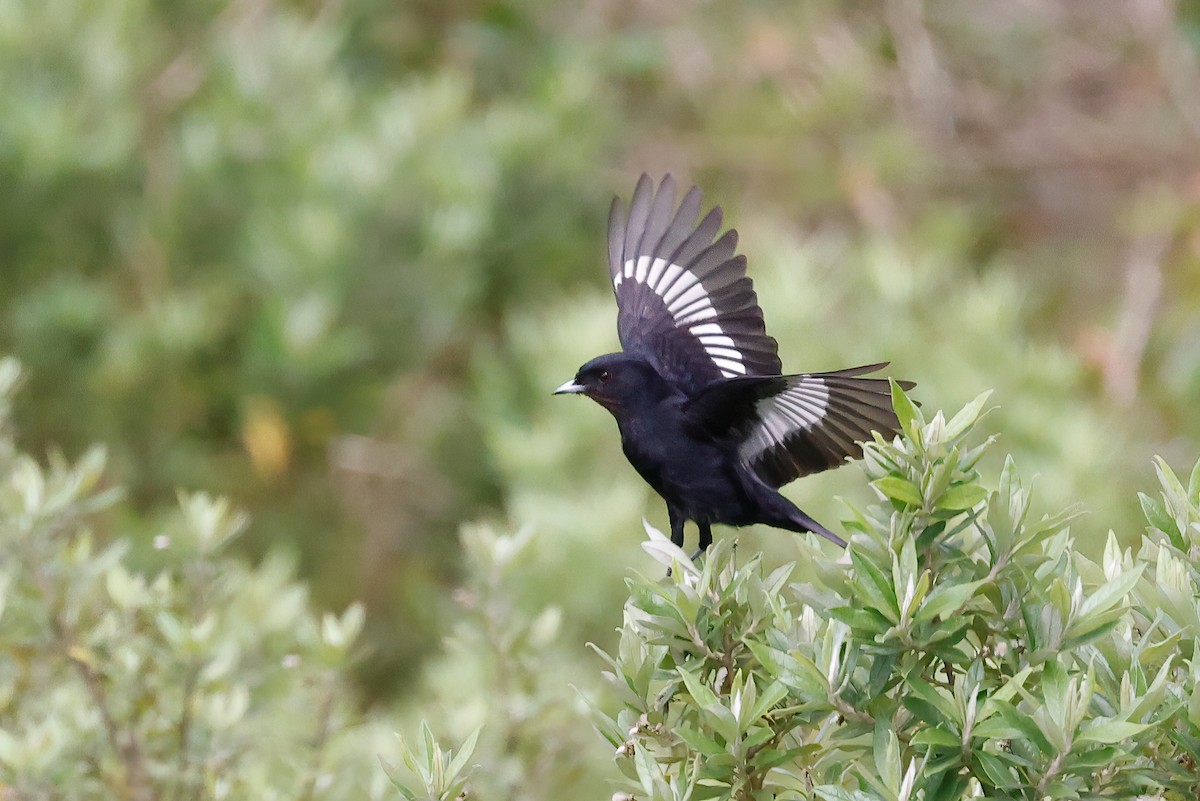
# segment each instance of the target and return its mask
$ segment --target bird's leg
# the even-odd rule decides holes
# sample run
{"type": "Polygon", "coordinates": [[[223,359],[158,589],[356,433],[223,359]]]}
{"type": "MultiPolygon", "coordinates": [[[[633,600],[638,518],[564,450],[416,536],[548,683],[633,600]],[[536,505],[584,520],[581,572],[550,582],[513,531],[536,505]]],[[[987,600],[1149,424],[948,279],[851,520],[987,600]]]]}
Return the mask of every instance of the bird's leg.
{"type": "Polygon", "coordinates": [[[669,506],[668,511],[671,533],[671,542],[676,546],[682,548],[684,542],[685,532],[684,528],[685,520],[681,514],[677,513],[675,509],[669,506]]]}
{"type": "MultiPolygon", "coordinates": [[[[671,531],[671,542],[677,547],[682,548],[685,536],[685,519],[682,514],[678,513],[673,506],[668,506],[668,512],[671,531]]],[[[669,579],[672,574],[672,570],[668,567],[666,575],[669,579]]]]}
{"type": "Polygon", "coordinates": [[[691,556],[693,563],[712,545],[712,539],[711,524],[706,522],[697,522],[699,537],[699,548],[691,556]]]}

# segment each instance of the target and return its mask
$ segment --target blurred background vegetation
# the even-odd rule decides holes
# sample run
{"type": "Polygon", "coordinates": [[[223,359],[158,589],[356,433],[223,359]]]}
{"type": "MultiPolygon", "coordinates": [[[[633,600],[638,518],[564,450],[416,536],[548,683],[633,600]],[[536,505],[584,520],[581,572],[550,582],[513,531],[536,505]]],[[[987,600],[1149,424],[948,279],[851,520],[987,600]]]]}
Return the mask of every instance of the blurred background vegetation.
{"type": "MultiPolygon", "coordinates": [[[[740,232],[766,315],[788,370],[821,370],[889,358],[928,408],[955,408],[991,386],[1000,409],[985,424],[1037,482],[1044,510],[1080,503],[1089,514],[1073,529],[1082,549],[1098,552],[1110,527],[1128,544],[1143,532],[1135,491],[1153,488],[1152,453],[1184,471],[1200,447],[1200,4],[1163,0],[686,2],[587,0],[569,3],[470,0],[154,2],[150,0],[0,0],[0,351],[20,358],[29,378],[14,411],[21,447],[79,455],[93,441],[109,446],[108,481],[128,486],[131,500],[105,522],[148,545],[166,522],[178,486],[228,495],[253,518],[243,543],[249,558],[290,550],[324,609],[364,601],[369,645],[360,666],[364,696],[405,709],[433,703],[456,732],[471,731],[488,696],[510,705],[502,746],[526,765],[581,746],[546,736],[571,709],[569,683],[599,668],[582,643],[613,645],[630,564],[653,570],[639,548],[642,515],[665,526],[664,512],[623,459],[612,423],[601,409],[548,395],[588,357],[617,347],[604,255],[606,206],[644,171],[699,183],[740,232]],[[541,621],[522,635],[553,691],[520,686],[506,620],[541,621]],[[490,600],[453,589],[473,569],[498,596],[490,600]],[[466,616],[472,655],[439,644],[466,616]]],[[[863,493],[861,475],[850,469],[804,481],[788,493],[836,530],[843,497],[863,493]]],[[[787,537],[761,530],[740,537],[778,561],[797,554],[787,537]]],[[[516,792],[519,771],[495,779],[516,792]]]]}

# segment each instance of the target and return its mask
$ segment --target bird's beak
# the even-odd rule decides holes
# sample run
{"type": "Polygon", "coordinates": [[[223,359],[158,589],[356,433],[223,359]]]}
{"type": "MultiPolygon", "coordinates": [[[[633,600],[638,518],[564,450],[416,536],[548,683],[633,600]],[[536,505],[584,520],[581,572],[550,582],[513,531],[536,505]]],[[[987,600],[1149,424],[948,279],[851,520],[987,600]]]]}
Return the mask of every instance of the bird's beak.
{"type": "Polygon", "coordinates": [[[553,394],[577,394],[585,392],[585,387],[572,379],[563,384],[554,390],[553,394]]]}

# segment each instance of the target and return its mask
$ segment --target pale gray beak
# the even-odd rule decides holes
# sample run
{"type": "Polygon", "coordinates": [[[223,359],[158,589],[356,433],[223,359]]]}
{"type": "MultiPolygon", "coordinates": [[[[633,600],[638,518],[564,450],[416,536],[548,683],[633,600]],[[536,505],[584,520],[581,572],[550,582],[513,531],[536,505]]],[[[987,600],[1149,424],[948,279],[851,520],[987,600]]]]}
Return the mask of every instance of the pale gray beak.
{"type": "Polygon", "coordinates": [[[583,385],[576,383],[574,379],[571,379],[554,390],[553,394],[577,394],[582,393],[586,390],[583,385]]]}

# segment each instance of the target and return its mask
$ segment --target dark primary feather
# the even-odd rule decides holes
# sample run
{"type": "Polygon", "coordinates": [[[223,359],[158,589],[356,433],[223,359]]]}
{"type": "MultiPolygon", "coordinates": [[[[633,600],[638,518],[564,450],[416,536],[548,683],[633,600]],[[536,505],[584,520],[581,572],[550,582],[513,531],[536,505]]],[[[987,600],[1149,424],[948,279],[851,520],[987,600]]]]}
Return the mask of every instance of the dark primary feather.
{"type": "Polygon", "coordinates": [[[626,214],[617,198],[609,215],[609,270],[618,306],[618,334],[625,352],[600,356],[586,364],[556,392],[585,394],[609,410],[618,422],[624,451],[636,470],[666,501],[674,542],[682,545],[684,521],[693,520],[699,528],[701,551],[711,542],[711,525],[761,523],[793,531],[814,531],[843,546],[843,542],[780,494],[777,488],[801,476],[836,467],[862,454],[862,443],[876,431],[888,438],[898,431],[887,378],[863,377],[886,367],[886,362],[829,372],[783,375],[776,341],[766,334],[762,313],[733,229],[720,234],[722,211],[716,207],[699,219],[702,193],[693,186],[676,207],[677,187],[669,175],[656,187],[645,174],[638,181],[626,214]]]}

